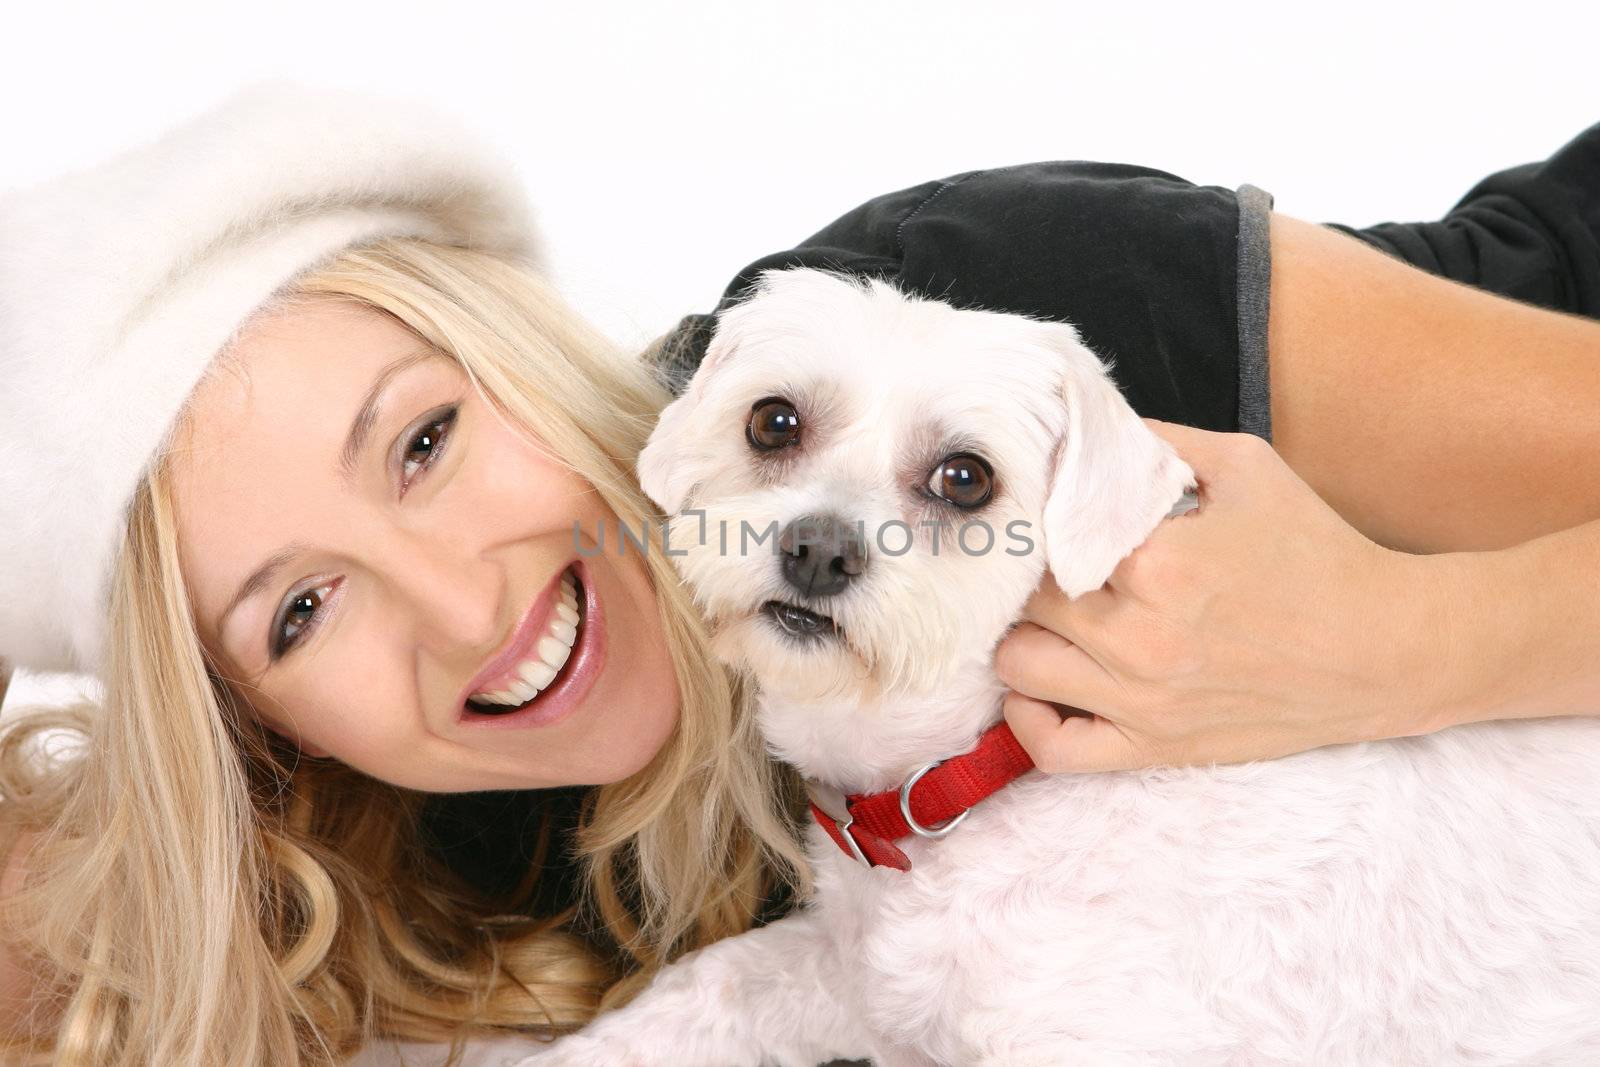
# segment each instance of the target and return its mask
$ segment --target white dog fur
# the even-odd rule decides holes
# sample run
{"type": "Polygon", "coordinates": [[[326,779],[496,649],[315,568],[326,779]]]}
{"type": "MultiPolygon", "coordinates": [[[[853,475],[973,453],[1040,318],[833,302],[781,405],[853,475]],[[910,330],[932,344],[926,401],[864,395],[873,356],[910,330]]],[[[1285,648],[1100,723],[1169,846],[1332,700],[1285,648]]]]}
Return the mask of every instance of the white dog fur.
{"type": "MultiPolygon", "coordinates": [[[[850,1055],[898,1065],[1596,1064],[1600,1055],[1600,719],[1477,724],[1418,738],[1330,747],[1284,759],[1238,766],[1050,776],[1034,771],[979,804],[947,839],[901,841],[914,869],[863,868],[811,827],[816,898],[781,921],[705,948],[672,965],[635,1001],[523,1064],[799,1065],[850,1055]]],[[[891,286],[801,270],[768,273],[752,298],[724,313],[702,369],[663,418],[639,465],[646,490],[671,515],[671,551],[716,631],[718,653],[758,679],[760,726],[777,756],[850,794],[891,788],[921,764],[963,752],[999,717],[1003,688],[990,669],[991,652],[1047,570],[1071,596],[1098,587],[1192,483],[1192,472],[1138,418],[1070,325],[954,308],[900,294],[891,286]],[[771,543],[739,552],[739,521],[756,529],[821,512],[864,521],[869,532],[896,519],[919,531],[914,547],[896,556],[869,544],[867,569],[839,595],[804,605],[834,617],[843,637],[794,641],[757,608],[769,599],[804,603],[784,582],[771,543]],[[997,494],[970,517],[920,491],[935,463],[964,448],[993,463],[997,494]],[[801,419],[800,443],[779,457],[757,454],[744,437],[753,403],[774,395],[793,402],[801,419]],[[973,555],[918,522],[979,517],[1000,535],[993,551],[973,555]],[[1008,554],[1012,521],[1030,522],[1035,551],[1008,554]]]]}

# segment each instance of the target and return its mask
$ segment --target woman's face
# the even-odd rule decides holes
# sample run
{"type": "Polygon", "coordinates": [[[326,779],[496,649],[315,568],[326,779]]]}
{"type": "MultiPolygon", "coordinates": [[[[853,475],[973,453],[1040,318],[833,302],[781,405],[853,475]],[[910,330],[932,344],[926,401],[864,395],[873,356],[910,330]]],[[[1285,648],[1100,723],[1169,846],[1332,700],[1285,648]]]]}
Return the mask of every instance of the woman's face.
{"type": "Polygon", "coordinates": [[[647,571],[639,552],[617,552],[617,519],[590,484],[569,471],[480,397],[459,367],[386,315],[352,302],[319,298],[254,320],[237,341],[232,373],[213,374],[195,390],[188,431],[173,458],[179,549],[203,643],[268,724],[313,756],[330,756],[380,779],[424,791],[452,791],[609,783],[636,773],[661,749],[677,720],[677,691],[647,571]],[[593,549],[599,530],[607,529],[605,552],[593,549]]]}

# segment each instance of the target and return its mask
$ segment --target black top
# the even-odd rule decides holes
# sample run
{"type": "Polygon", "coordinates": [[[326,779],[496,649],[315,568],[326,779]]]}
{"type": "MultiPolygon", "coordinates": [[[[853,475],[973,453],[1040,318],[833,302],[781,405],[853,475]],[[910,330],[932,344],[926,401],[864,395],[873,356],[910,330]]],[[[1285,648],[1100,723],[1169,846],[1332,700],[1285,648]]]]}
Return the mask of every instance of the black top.
{"type": "Polygon", "coordinates": [[[1429,272],[1534,305],[1600,319],[1600,123],[1582,132],[1544,161],[1524,164],[1496,172],[1474,185],[1440,222],[1382,223],[1359,229],[1339,224],[1329,224],[1429,272]]]}
{"type": "MultiPolygon", "coordinates": [[[[1053,162],[971,172],[875,197],[797,245],[748,265],[730,284],[719,307],[739,297],[763,268],[806,265],[891,277],[908,289],[963,305],[1059,318],[1074,322],[1093,351],[1113,358],[1112,375],[1139,414],[1214,430],[1271,433],[1266,401],[1265,301],[1269,274],[1264,237],[1265,200],[1258,190],[1200,186],[1149,168],[1092,162],[1053,162]]],[[[1338,228],[1427,271],[1544,307],[1600,318],[1600,127],[1597,123],[1544,161],[1513,167],[1482,179],[1441,221],[1338,228]]],[[[466,880],[485,889],[507,889],[526,878],[545,803],[556,813],[558,839],[574,825],[583,789],[444,795],[430,799],[427,822],[439,855],[466,880]]],[[[667,376],[679,390],[698,364],[714,326],[711,314],[687,316],[658,349],[667,376]]],[[[568,899],[574,888],[570,857],[556,840],[544,863],[546,885],[531,907],[568,899]]]]}

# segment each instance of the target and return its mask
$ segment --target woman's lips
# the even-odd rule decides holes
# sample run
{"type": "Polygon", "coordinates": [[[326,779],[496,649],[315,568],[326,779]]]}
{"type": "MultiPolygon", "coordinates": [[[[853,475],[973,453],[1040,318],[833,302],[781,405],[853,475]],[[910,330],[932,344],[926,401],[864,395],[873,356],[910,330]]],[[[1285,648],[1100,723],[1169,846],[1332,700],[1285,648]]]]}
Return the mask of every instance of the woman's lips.
{"type": "Polygon", "coordinates": [[[510,639],[470,683],[466,691],[466,697],[492,690],[503,690],[518,678],[517,667],[521,661],[535,657],[534,644],[547,630],[552,611],[560,596],[561,581],[571,564],[558,571],[534,600],[518,623],[510,639]]]}
{"type": "MultiPolygon", "coordinates": [[[[553,678],[528,704],[499,714],[479,711],[463,700],[460,722],[474,726],[511,728],[549,725],[566,717],[582,703],[603,668],[606,645],[603,613],[594,584],[582,559],[577,559],[561,572],[571,569],[577,577],[581,612],[575,640],[566,661],[553,678]]],[[[502,654],[475,680],[468,694],[494,688],[501,679],[516,676],[516,664],[532,656],[532,644],[543,634],[560,592],[560,573],[532,604],[510,648],[502,654]]]]}
{"type": "MultiPolygon", "coordinates": [[[[557,598],[546,613],[543,625],[530,639],[524,642],[520,659],[502,674],[489,680],[469,698],[478,709],[490,713],[503,712],[531,700],[550,683],[569,657],[581,621],[581,607],[577,599],[579,587],[575,574],[569,566],[558,575],[557,598]]],[[[527,617],[531,620],[538,616],[538,600],[527,617]]]]}

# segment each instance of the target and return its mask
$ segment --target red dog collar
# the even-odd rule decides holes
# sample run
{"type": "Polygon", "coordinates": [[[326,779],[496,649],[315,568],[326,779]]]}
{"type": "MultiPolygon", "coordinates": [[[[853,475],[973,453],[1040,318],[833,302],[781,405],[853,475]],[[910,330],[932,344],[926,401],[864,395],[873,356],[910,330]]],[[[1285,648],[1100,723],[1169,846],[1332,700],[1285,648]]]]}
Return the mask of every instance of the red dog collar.
{"type": "Polygon", "coordinates": [[[912,773],[899,788],[876,793],[845,795],[833,787],[807,779],[811,816],[843,852],[869,867],[886,866],[903,871],[912,869],[908,856],[892,842],[913,834],[931,838],[943,837],[958,825],[970,808],[1035,766],[1006,723],[1002,721],[985,732],[973,750],[950,759],[927,764],[912,773]]]}

